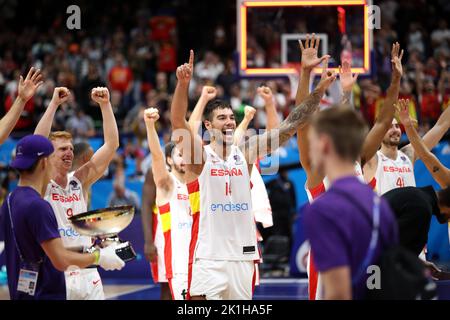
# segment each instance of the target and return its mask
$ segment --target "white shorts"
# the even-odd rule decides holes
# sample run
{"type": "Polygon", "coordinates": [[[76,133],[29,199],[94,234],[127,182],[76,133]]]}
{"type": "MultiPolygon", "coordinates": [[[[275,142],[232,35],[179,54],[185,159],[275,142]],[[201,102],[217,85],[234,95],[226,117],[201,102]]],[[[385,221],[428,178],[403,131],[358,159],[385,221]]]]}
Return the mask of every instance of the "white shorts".
{"type": "Polygon", "coordinates": [[[208,300],[252,300],[253,282],[255,269],[255,265],[253,261],[231,261],[213,260],[197,259],[192,266],[192,277],[190,285],[190,296],[203,296],[208,300]]]}
{"type": "Polygon", "coordinates": [[[97,269],[95,268],[88,268],[84,269],[75,269],[71,271],[65,271],[66,292],[66,296],[67,300],[105,300],[105,296],[104,293],[101,279],[97,269]]]}
{"type": "Polygon", "coordinates": [[[188,286],[188,274],[174,274],[172,278],[168,280],[173,300],[186,300],[187,298],[188,286]]]}

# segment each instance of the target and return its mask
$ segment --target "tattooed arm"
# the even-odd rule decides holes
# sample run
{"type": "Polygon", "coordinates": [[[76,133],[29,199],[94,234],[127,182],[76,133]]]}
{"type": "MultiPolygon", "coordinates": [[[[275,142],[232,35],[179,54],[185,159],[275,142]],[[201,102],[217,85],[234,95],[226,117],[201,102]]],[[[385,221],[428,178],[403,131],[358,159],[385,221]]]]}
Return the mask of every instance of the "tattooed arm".
{"type": "Polygon", "coordinates": [[[414,150],[414,152],[424,163],[428,170],[431,174],[436,182],[443,188],[450,186],[450,170],[446,168],[428,148],[418,134],[414,127],[414,120],[410,119],[408,108],[409,100],[404,100],[402,99],[398,101],[399,107],[399,113],[400,119],[403,124],[405,128],[406,133],[414,150]]]}
{"type": "Polygon", "coordinates": [[[264,134],[251,137],[248,141],[240,145],[240,147],[245,156],[248,163],[253,163],[258,159],[272,152],[285,143],[295,134],[297,130],[309,122],[310,118],[318,108],[321,99],[326,90],[336,78],[336,74],[329,72],[324,68],[322,79],[313,92],[300,104],[295,107],[288,116],[278,127],[264,133],[264,134]]]}

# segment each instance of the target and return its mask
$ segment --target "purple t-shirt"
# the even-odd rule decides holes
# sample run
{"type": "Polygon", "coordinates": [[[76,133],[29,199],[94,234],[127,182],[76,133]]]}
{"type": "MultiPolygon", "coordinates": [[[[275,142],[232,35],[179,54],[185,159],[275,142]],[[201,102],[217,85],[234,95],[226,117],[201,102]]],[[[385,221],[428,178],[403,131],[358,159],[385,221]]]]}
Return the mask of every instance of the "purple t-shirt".
{"type": "MultiPolygon", "coordinates": [[[[352,279],[354,278],[367,254],[372,230],[374,192],[368,185],[361,182],[355,177],[345,177],[335,181],[328,191],[319,197],[311,204],[305,208],[304,225],[306,237],[310,241],[315,267],[320,273],[338,267],[347,266],[351,268],[352,279]]],[[[385,200],[381,198],[380,209],[380,231],[378,243],[373,258],[369,265],[376,264],[380,258],[381,250],[388,245],[398,243],[398,234],[396,220],[389,206],[385,200]]],[[[366,282],[368,275],[365,273],[353,287],[353,299],[363,299],[366,292],[366,282]]]]}
{"type": "Polygon", "coordinates": [[[17,291],[17,285],[21,263],[19,254],[13,237],[10,219],[8,211],[7,201],[5,200],[0,210],[1,227],[5,240],[5,251],[9,290],[11,299],[66,299],[66,293],[64,273],[55,269],[50,260],[42,249],[41,245],[44,241],[60,237],[55,216],[50,204],[46,201],[33,189],[29,187],[18,187],[10,194],[10,200],[11,216],[13,220],[14,232],[17,242],[25,261],[34,263],[42,259],[39,269],[39,274],[34,297],[28,295],[17,291]]]}

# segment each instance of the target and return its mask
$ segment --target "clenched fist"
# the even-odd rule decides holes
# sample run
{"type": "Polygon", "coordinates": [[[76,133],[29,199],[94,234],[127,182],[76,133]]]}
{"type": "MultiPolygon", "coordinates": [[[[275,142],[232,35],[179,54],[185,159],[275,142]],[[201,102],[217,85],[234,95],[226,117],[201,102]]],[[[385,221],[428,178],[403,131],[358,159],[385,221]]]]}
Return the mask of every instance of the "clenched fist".
{"type": "Polygon", "coordinates": [[[250,106],[245,106],[244,111],[244,117],[247,119],[251,121],[253,118],[256,112],[256,109],[250,106]]]}
{"type": "Polygon", "coordinates": [[[109,103],[110,99],[109,91],[107,88],[103,87],[97,87],[93,89],[92,88],[91,96],[92,100],[99,104],[101,106],[106,104],[109,103]]]}
{"type": "Polygon", "coordinates": [[[146,124],[154,124],[160,118],[158,109],[154,108],[150,107],[152,108],[147,108],[144,112],[144,120],[146,124]]]}
{"type": "Polygon", "coordinates": [[[58,106],[66,102],[68,99],[70,95],[70,90],[64,87],[58,87],[54,89],[53,95],[51,101],[51,103],[56,104],[54,105],[58,106]]]}
{"type": "Polygon", "coordinates": [[[257,88],[257,93],[262,97],[266,104],[271,103],[273,103],[273,95],[272,91],[269,87],[265,86],[260,86],[262,87],[257,88]]]}
{"type": "Polygon", "coordinates": [[[204,86],[202,89],[201,97],[205,98],[208,102],[209,101],[213,99],[217,96],[217,90],[215,87],[209,86],[204,86]]]}

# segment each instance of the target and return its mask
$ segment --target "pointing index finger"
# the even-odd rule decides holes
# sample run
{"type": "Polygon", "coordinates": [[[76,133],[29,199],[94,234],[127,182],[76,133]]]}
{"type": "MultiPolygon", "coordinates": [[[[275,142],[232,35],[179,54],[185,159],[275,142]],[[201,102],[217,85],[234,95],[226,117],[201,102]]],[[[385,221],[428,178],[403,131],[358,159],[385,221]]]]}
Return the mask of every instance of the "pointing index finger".
{"type": "Polygon", "coordinates": [[[191,49],[190,51],[189,64],[192,68],[193,67],[194,59],[194,51],[191,49]]]}

